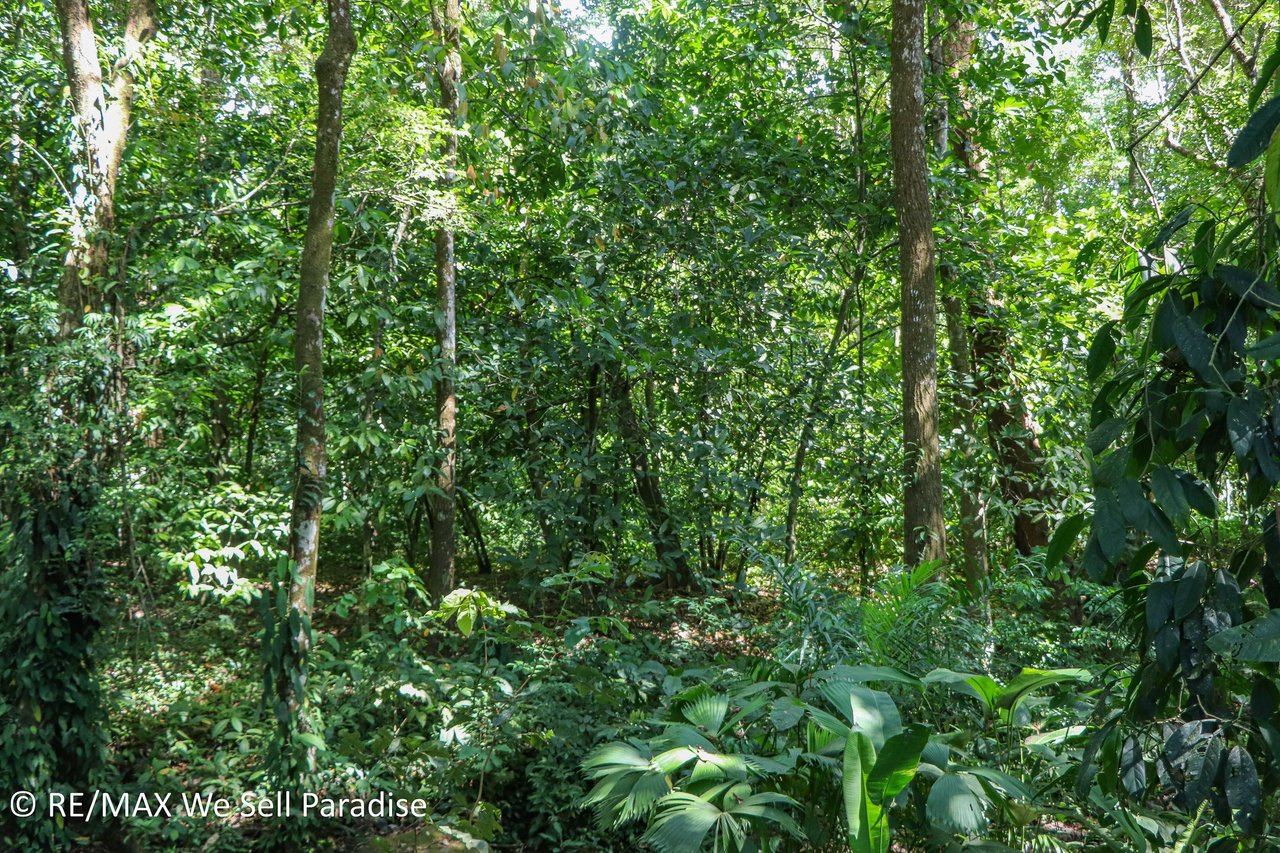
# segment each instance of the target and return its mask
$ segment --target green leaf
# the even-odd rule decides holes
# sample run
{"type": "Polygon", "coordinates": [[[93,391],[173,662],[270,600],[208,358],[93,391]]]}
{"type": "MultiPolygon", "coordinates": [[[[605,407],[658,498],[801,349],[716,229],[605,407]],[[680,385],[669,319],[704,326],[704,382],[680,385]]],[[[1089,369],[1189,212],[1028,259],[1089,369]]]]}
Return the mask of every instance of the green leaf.
{"type": "Polygon", "coordinates": [[[1251,90],[1247,106],[1251,111],[1255,107],[1280,66],[1280,46],[1267,57],[1251,90]]]}
{"type": "MultiPolygon", "coordinates": [[[[1025,783],[1001,771],[983,766],[961,766],[957,769],[986,781],[1000,790],[1005,796],[1026,802],[1032,801],[1035,797],[1034,791],[1025,783]]],[[[1082,732],[1084,727],[1076,727],[1082,732]]]]}
{"type": "Polygon", "coordinates": [[[1235,293],[1258,307],[1271,309],[1280,308],[1280,291],[1261,273],[1247,270],[1237,266],[1223,264],[1217,267],[1217,276],[1235,293]]]}
{"type": "Polygon", "coordinates": [[[921,679],[894,667],[866,665],[838,665],[826,671],[821,675],[830,675],[833,680],[854,683],[885,682],[894,682],[904,684],[919,689],[924,688],[921,679]]]}
{"type": "Polygon", "coordinates": [[[1200,380],[1211,386],[1222,386],[1222,378],[1212,361],[1214,349],[1212,341],[1188,316],[1179,316],[1172,322],[1172,333],[1179,350],[1193,371],[1200,380]]]}
{"type": "Polygon", "coordinates": [[[1138,8],[1135,23],[1135,29],[1134,33],[1136,46],[1143,57],[1150,57],[1153,44],[1152,23],[1147,7],[1144,5],[1138,8]]]}
{"type": "Polygon", "coordinates": [[[932,785],[926,803],[926,816],[931,825],[944,832],[971,836],[984,832],[988,823],[986,815],[987,800],[984,793],[974,777],[966,773],[953,773],[947,772],[932,785]]]}
{"type": "Polygon", "coordinates": [[[870,800],[877,805],[886,806],[912,781],[919,766],[921,753],[928,740],[928,730],[924,725],[913,724],[904,731],[887,740],[884,747],[878,753],[875,765],[867,779],[866,787],[870,800]]]}
{"type": "Polygon", "coordinates": [[[1144,756],[1137,737],[1132,735],[1125,740],[1121,750],[1120,759],[1120,780],[1125,791],[1135,799],[1140,799],[1146,791],[1147,783],[1147,774],[1144,756]]]}
{"type": "Polygon", "coordinates": [[[730,702],[726,696],[706,693],[700,696],[694,701],[684,706],[682,710],[683,716],[691,723],[710,733],[717,733],[726,716],[730,702]]]}
{"type": "Polygon", "coordinates": [[[863,824],[864,813],[862,793],[864,789],[862,762],[862,752],[858,741],[866,737],[853,731],[846,739],[843,755],[842,772],[842,796],[850,842],[866,836],[863,824]]]}
{"type": "Polygon", "coordinates": [[[1148,633],[1154,634],[1169,621],[1173,611],[1175,592],[1175,585],[1166,578],[1161,578],[1154,581],[1147,586],[1145,600],[1145,614],[1148,633]]]}
{"type": "Polygon", "coordinates": [[[307,746],[320,751],[326,750],[326,745],[323,739],[319,736],[313,733],[305,732],[298,732],[294,735],[298,741],[307,746]]]}
{"type": "Polygon", "coordinates": [[[1208,518],[1214,518],[1217,514],[1217,508],[1216,499],[1207,487],[1191,475],[1185,472],[1177,472],[1178,479],[1182,485],[1184,494],[1189,505],[1198,512],[1208,518]]]}
{"type": "Polygon", "coordinates": [[[1114,0],[1105,0],[1098,6],[1096,21],[1100,43],[1105,44],[1109,35],[1109,31],[1114,12],[1114,0]]]}
{"type": "Polygon", "coordinates": [[[469,636],[472,634],[477,617],[477,611],[470,607],[465,607],[458,612],[457,619],[457,625],[459,629],[464,636],[469,636]]]}
{"type": "Polygon", "coordinates": [[[725,821],[725,828],[731,832],[737,824],[717,806],[689,793],[675,790],[662,798],[657,804],[655,816],[643,840],[662,853],[700,853],[705,837],[719,824],[725,821]]]}
{"type": "Polygon", "coordinates": [[[888,738],[902,731],[901,717],[895,703],[887,693],[842,682],[827,682],[820,687],[821,691],[831,704],[839,710],[849,722],[851,728],[868,736],[877,749],[881,749],[888,738]]]}
{"type": "Polygon", "coordinates": [[[1265,151],[1271,140],[1275,130],[1280,124],[1280,95],[1269,100],[1254,112],[1236,138],[1227,155],[1227,165],[1235,169],[1249,164],[1265,151]]]}
{"type": "Polygon", "coordinates": [[[1234,746],[1230,751],[1227,758],[1225,792],[1236,822],[1245,833],[1251,832],[1261,811],[1261,792],[1257,770],[1252,758],[1246,750],[1239,746],[1234,746]]]}
{"type": "Polygon", "coordinates": [[[1166,553],[1172,555],[1182,555],[1182,544],[1169,520],[1160,508],[1148,501],[1142,500],[1143,517],[1138,525],[1151,536],[1153,541],[1166,553]]]}
{"type": "Polygon", "coordinates": [[[1059,683],[1089,681],[1093,676],[1087,669],[1071,668],[1045,670],[1024,668],[1020,674],[1001,691],[997,701],[998,707],[1013,710],[1033,692],[1041,688],[1059,683]]]}
{"type": "Polygon", "coordinates": [[[1164,225],[1146,248],[1147,254],[1154,254],[1164,247],[1171,238],[1180,230],[1188,224],[1197,209],[1196,205],[1189,205],[1181,210],[1164,225]]]}
{"type": "Polygon", "coordinates": [[[1116,417],[1107,419],[1101,423],[1090,432],[1085,441],[1086,447],[1095,454],[1100,454],[1110,447],[1129,428],[1129,421],[1116,417]]]}
{"type": "Polygon", "coordinates": [[[1280,135],[1275,135],[1272,139],[1267,149],[1267,154],[1264,167],[1264,194],[1270,209],[1273,213],[1280,212],[1280,135]]]}
{"type": "Polygon", "coordinates": [[[1152,470],[1150,478],[1150,486],[1156,501],[1173,522],[1180,525],[1186,524],[1190,515],[1190,506],[1187,501],[1182,485],[1174,471],[1166,466],[1161,465],[1152,470]]]}
{"type": "Polygon", "coordinates": [[[1091,382],[1095,381],[1104,373],[1116,351],[1116,343],[1113,333],[1115,322],[1106,322],[1097,332],[1089,350],[1086,365],[1087,379],[1091,382]]]}
{"type": "Polygon", "coordinates": [[[1246,349],[1246,354],[1250,357],[1262,361],[1272,361],[1280,359],[1280,331],[1270,336],[1257,342],[1246,349]]]}
{"type": "Polygon", "coordinates": [[[1280,662],[1280,609],[1273,609],[1267,615],[1219,632],[1208,638],[1207,643],[1210,649],[1219,654],[1230,656],[1238,660],[1249,662],[1280,662]]]}
{"type": "Polygon", "coordinates": [[[1045,569],[1051,569],[1057,566],[1076,541],[1086,522],[1086,518],[1083,513],[1077,513],[1065,519],[1057,528],[1046,549],[1045,560],[1045,569]]]}
{"type": "Polygon", "coordinates": [[[1128,535],[1118,497],[1113,491],[1106,491],[1098,494],[1095,500],[1093,520],[1093,529],[1105,558],[1111,563],[1115,563],[1122,556],[1127,543],[1128,535]]]}
{"type": "Polygon", "coordinates": [[[1232,397],[1227,406],[1227,429],[1233,450],[1237,458],[1243,462],[1249,458],[1255,430],[1258,425],[1260,416],[1257,397],[1253,395],[1232,397]]]}
{"type": "Polygon", "coordinates": [[[787,731],[797,725],[803,717],[805,704],[795,697],[783,697],[774,702],[770,711],[770,720],[778,731],[787,731]]]}
{"type": "Polygon", "coordinates": [[[969,673],[959,673],[939,668],[930,672],[922,679],[925,684],[942,684],[956,692],[978,699],[983,705],[986,712],[994,712],[1001,692],[1000,685],[988,676],[969,673]]]}
{"type": "Polygon", "coordinates": [[[1199,605],[1202,598],[1208,587],[1209,573],[1208,568],[1204,562],[1198,560],[1188,566],[1181,577],[1176,582],[1173,616],[1176,621],[1181,621],[1193,612],[1199,605]]]}

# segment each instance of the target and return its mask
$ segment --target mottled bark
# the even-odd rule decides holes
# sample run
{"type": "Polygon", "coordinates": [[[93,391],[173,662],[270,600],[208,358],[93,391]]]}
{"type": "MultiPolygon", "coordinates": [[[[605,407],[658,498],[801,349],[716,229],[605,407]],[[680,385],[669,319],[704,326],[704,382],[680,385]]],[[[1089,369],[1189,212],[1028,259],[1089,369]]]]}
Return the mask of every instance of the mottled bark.
{"type": "Polygon", "coordinates": [[[659,471],[655,459],[651,459],[647,438],[642,428],[631,398],[631,382],[620,372],[613,377],[611,390],[618,410],[619,429],[633,469],[637,492],[646,512],[658,562],[667,573],[668,586],[679,589],[689,589],[693,582],[693,575],[682,547],[677,521],[670,514],[661,490],[659,471]]]}
{"type": "MultiPolygon", "coordinates": [[[[931,47],[931,59],[940,82],[950,81],[953,85],[940,91],[934,106],[934,152],[941,160],[949,154],[973,176],[980,174],[980,166],[964,126],[968,108],[958,79],[971,62],[975,31],[971,22],[951,19],[931,47]],[[958,120],[952,121],[953,110],[958,120]]],[[[955,294],[961,289],[956,266],[948,257],[948,246],[939,251],[939,278],[943,294],[950,361],[956,385],[953,403],[960,435],[959,451],[961,464],[970,473],[975,469],[974,445],[977,440],[976,401],[973,396],[972,352],[965,301],[955,294]]],[[[960,513],[961,568],[967,590],[987,613],[985,593],[989,571],[989,563],[984,498],[976,489],[961,486],[956,495],[960,513]]]]}
{"type": "MultiPolygon", "coordinates": [[[[454,382],[456,363],[456,279],[455,238],[451,223],[445,222],[436,230],[435,240],[438,334],[442,375],[436,387],[436,413],[440,458],[436,484],[437,490],[432,499],[433,518],[431,556],[427,587],[434,597],[441,598],[455,587],[456,517],[456,400],[454,382]]],[[[459,0],[443,0],[443,13],[433,3],[431,12],[433,27],[442,44],[443,52],[438,71],[442,107],[453,131],[459,117],[460,43],[461,13],[459,0]]],[[[446,135],[443,155],[446,187],[452,182],[457,156],[457,135],[451,132],[446,135]]]]}
{"type": "Polygon", "coordinates": [[[1017,382],[1003,308],[990,294],[983,294],[984,298],[974,298],[968,303],[974,352],[976,394],[985,404],[988,438],[999,463],[998,474],[1003,495],[1014,511],[1014,545],[1020,554],[1029,555],[1033,548],[1048,545],[1049,525],[1043,509],[1050,496],[1043,479],[1043,455],[1034,423],[1017,382]]]}
{"type": "Polygon", "coordinates": [[[130,0],[120,56],[105,75],[98,53],[96,36],[87,0],[55,0],[62,39],[62,57],[72,98],[75,147],[74,158],[82,166],[72,190],[73,218],[71,245],[66,253],[58,294],[61,334],[67,337],[80,327],[85,312],[102,310],[104,280],[108,272],[110,239],[115,229],[115,193],[134,96],[133,64],[157,30],[153,0],[130,0]]]}
{"type": "MultiPolygon", "coordinates": [[[[356,46],[348,0],[328,0],[328,32],[324,48],[315,65],[318,93],[316,138],[309,214],[301,258],[294,347],[295,367],[298,377],[298,416],[295,471],[290,528],[290,555],[295,564],[289,599],[291,607],[306,615],[311,613],[318,558],[319,530],[327,473],[324,415],[323,335],[333,238],[338,161],[342,130],[342,104],[348,68],[356,46]]],[[[306,651],[305,638],[298,647],[306,651]]]]}
{"type": "Polygon", "coordinates": [[[922,0],[894,0],[891,54],[891,134],[895,199],[899,239],[902,314],[901,329],[903,380],[904,503],[904,559],[908,565],[945,558],[946,541],[938,431],[936,277],[926,149],[923,83],[924,49],[924,5],[922,0]]]}

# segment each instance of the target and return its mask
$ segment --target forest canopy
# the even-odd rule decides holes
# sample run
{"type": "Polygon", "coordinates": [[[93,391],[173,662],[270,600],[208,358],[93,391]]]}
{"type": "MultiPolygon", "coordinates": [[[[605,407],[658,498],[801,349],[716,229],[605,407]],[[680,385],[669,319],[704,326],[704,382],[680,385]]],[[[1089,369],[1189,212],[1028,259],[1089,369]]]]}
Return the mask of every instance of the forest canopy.
{"type": "Polygon", "coordinates": [[[0,848],[16,850],[650,850],[662,853],[785,851],[1274,851],[1280,842],[1280,15],[1266,0],[804,0],[564,0],[188,0],[5,0],[0,13],[0,592],[0,848]]]}

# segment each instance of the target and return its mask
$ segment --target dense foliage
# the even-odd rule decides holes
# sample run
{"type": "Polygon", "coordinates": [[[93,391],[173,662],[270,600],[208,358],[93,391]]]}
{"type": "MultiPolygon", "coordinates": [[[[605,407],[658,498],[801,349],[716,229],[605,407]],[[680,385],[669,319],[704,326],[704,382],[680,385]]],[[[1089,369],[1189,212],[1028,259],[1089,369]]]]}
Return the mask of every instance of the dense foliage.
{"type": "Polygon", "coordinates": [[[334,0],[272,3],[22,0],[1,6],[0,309],[0,848],[165,850],[368,849],[1019,851],[1267,851],[1280,842],[1280,121],[1280,17],[1264,2],[839,2],[334,0]],[[281,793],[348,802],[343,813],[238,811],[281,793]],[[95,790],[126,807],[71,814],[55,805],[95,790]],[[421,801],[418,813],[374,812],[384,797],[421,801]],[[192,797],[230,799],[234,813],[189,807],[192,797]]]}

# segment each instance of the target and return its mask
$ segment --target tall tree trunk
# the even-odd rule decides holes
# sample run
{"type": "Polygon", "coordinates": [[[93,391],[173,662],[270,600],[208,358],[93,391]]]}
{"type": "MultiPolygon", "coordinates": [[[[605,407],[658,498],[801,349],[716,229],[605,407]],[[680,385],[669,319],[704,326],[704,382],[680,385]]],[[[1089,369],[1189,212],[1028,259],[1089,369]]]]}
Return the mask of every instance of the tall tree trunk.
{"type": "MultiPolygon", "coordinates": [[[[27,448],[6,447],[6,453],[41,461],[5,471],[13,479],[0,494],[0,516],[6,530],[0,586],[0,618],[8,626],[0,652],[0,683],[3,687],[9,754],[26,756],[21,767],[0,767],[0,779],[40,790],[63,786],[84,787],[103,758],[106,740],[94,654],[95,641],[107,599],[93,543],[102,484],[113,476],[120,446],[107,402],[115,402],[96,374],[89,372],[42,403],[32,422],[51,421],[53,429],[3,437],[5,443],[22,440],[27,448]]],[[[119,59],[104,76],[87,0],[56,0],[62,56],[73,108],[71,207],[73,226],[59,286],[59,338],[68,338],[79,328],[84,307],[98,308],[109,267],[110,235],[115,226],[114,196],[132,101],[131,65],[155,32],[153,7],[144,0],[129,3],[119,59]]],[[[71,827],[20,825],[8,816],[0,817],[0,832],[17,848],[46,849],[56,841],[70,845],[71,827]]],[[[16,159],[9,183],[20,218],[26,193],[16,159]]],[[[28,250],[24,221],[15,223],[15,259],[22,263],[28,250]]],[[[10,145],[22,146],[21,125],[16,114],[10,145]]],[[[68,366],[55,363],[53,370],[64,373],[68,366]]]]}
{"type": "MultiPolygon", "coordinates": [[[[971,371],[974,401],[970,408],[985,407],[987,437],[999,463],[998,474],[1002,494],[1013,507],[1015,546],[1020,554],[1029,554],[1034,547],[1046,545],[1049,537],[1048,521],[1039,507],[1050,497],[1041,474],[1043,459],[1036,428],[1014,376],[1010,342],[1002,306],[988,288],[977,291],[969,289],[965,296],[968,305],[967,336],[972,353],[971,371]]],[[[972,21],[954,20],[949,23],[949,36],[943,43],[943,60],[949,74],[956,78],[971,62],[976,33],[972,21]]],[[[982,178],[984,169],[980,153],[963,122],[952,120],[951,153],[972,178],[982,178]]],[[[964,99],[961,95],[957,115],[964,116],[964,99]]]]}
{"type": "MultiPolygon", "coordinates": [[[[323,341],[326,299],[332,250],[337,171],[342,129],[342,104],[347,72],[356,45],[348,0],[328,0],[328,29],[324,48],[315,65],[318,94],[315,149],[309,214],[301,258],[299,291],[296,309],[295,366],[298,376],[298,413],[295,474],[290,527],[290,556],[295,564],[289,597],[290,607],[309,617],[311,613],[318,554],[319,529],[327,472],[324,414],[323,341]]],[[[303,700],[290,689],[289,702],[294,707],[303,700]]],[[[299,639],[299,651],[307,652],[307,641],[299,639]]]]}
{"type": "MultiPolygon", "coordinates": [[[[977,433],[976,402],[973,397],[972,352],[965,300],[955,294],[963,286],[958,280],[956,265],[948,261],[945,248],[940,251],[938,270],[946,321],[950,362],[956,385],[954,403],[962,443],[959,449],[964,469],[971,472],[975,469],[974,449],[977,433]]],[[[960,512],[961,566],[967,591],[978,601],[989,618],[985,595],[989,567],[984,500],[977,490],[961,484],[957,496],[960,512]]],[[[940,84],[945,84],[948,77],[957,87],[960,75],[970,65],[975,27],[969,22],[952,18],[931,44],[931,63],[940,84]]],[[[935,154],[941,159],[952,153],[957,162],[971,170],[972,159],[965,132],[958,128],[952,139],[952,97],[960,103],[960,118],[965,116],[964,97],[959,89],[949,91],[940,85],[934,108],[933,124],[935,154]]],[[[934,7],[935,30],[938,16],[934,7]]]]}
{"type": "Polygon", "coordinates": [[[891,54],[891,134],[895,199],[899,239],[902,314],[901,331],[903,379],[904,502],[904,559],[908,565],[945,558],[946,540],[938,428],[936,276],[925,135],[923,80],[924,52],[924,0],[894,0],[891,54]]]}
{"type": "Polygon", "coordinates": [[[65,257],[57,300],[61,309],[60,330],[64,338],[80,327],[85,310],[102,310],[102,287],[108,271],[110,238],[115,229],[115,193],[134,96],[133,64],[156,31],[154,0],[130,0],[120,57],[104,76],[87,0],[57,0],[56,9],[62,36],[62,58],[66,70],[74,111],[76,158],[83,165],[74,197],[72,243],[65,257]]]}
{"type": "Polygon", "coordinates": [[[670,514],[661,490],[659,473],[655,459],[651,460],[647,440],[631,399],[631,383],[620,369],[612,379],[612,393],[618,408],[619,429],[630,459],[635,479],[637,493],[646,511],[658,563],[667,571],[668,586],[678,589],[689,589],[693,582],[693,575],[682,547],[677,521],[670,514]]]}
{"type": "MultiPolygon", "coordinates": [[[[436,413],[441,455],[435,493],[432,498],[433,514],[431,557],[428,586],[430,592],[437,600],[452,590],[455,584],[456,399],[454,385],[454,373],[456,366],[456,286],[455,239],[451,224],[446,221],[436,230],[435,241],[438,329],[442,376],[437,384],[436,413]]],[[[460,43],[461,13],[459,0],[443,0],[443,15],[433,2],[431,10],[433,27],[442,44],[443,55],[438,71],[442,106],[451,125],[445,140],[444,163],[446,188],[452,181],[457,155],[457,135],[453,131],[459,117],[460,43]]]]}

